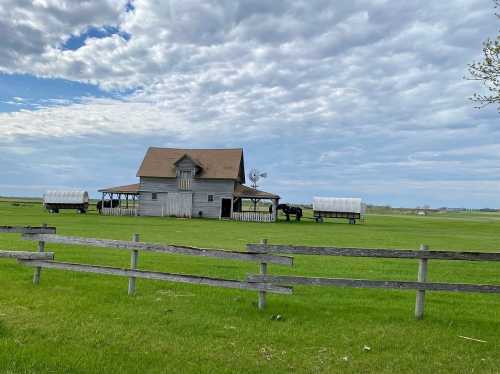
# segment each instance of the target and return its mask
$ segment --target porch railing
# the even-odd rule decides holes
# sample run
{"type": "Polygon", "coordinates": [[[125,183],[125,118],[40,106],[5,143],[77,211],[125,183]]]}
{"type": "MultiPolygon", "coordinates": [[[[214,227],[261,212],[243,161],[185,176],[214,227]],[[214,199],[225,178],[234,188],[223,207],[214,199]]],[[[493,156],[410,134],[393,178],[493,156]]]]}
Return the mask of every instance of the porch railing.
{"type": "Polygon", "coordinates": [[[130,208],[116,207],[114,208],[102,208],[101,214],[107,216],[136,216],[138,212],[137,213],[137,208],[130,208]]]}
{"type": "Polygon", "coordinates": [[[234,220],[238,221],[257,222],[274,222],[276,219],[275,214],[266,212],[262,212],[256,211],[258,212],[250,211],[244,211],[240,212],[233,212],[231,218],[234,220]]]}

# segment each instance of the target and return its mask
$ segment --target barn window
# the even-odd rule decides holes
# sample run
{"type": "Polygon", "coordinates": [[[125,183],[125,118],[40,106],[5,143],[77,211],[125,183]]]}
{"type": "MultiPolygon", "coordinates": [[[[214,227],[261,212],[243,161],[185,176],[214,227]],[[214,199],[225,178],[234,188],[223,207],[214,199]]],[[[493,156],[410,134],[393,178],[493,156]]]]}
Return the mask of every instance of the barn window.
{"type": "Polygon", "coordinates": [[[152,193],[152,200],[157,200],[157,193],[152,193]]]}
{"type": "Polygon", "coordinates": [[[191,190],[191,180],[194,173],[194,171],[190,169],[186,170],[180,170],[178,173],[178,186],[179,190],[191,190]]]}
{"type": "Polygon", "coordinates": [[[214,195],[208,195],[208,202],[213,202],[214,200],[214,195]]]}

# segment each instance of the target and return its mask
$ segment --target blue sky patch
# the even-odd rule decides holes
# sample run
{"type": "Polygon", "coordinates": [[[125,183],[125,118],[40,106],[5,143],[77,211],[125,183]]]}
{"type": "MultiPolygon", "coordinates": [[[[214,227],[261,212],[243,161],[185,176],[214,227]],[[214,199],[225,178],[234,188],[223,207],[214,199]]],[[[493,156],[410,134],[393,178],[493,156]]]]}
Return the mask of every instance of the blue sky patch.
{"type": "Polygon", "coordinates": [[[95,85],[76,82],[63,79],[54,79],[38,78],[31,75],[21,74],[0,74],[0,112],[13,112],[25,109],[37,109],[41,107],[73,103],[82,97],[113,97],[116,95],[104,91],[95,85]]]}
{"type": "Polygon", "coordinates": [[[125,32],[114,26],[107,26],[97,27],[91,26],[84,32],[78,35],[71,35],[69,39],[63,44],[62,49],[65,50],[76,50],[80,48],[84,45],[86,40],[90,38],[104,38],[109,37],[115,34],[119,35],[124,39],[128,41],[130,39],[131,35],[125,32]]]}
{"type": "Polygon", "coordinates": [[[131,12],[135,10],[135,8],[132,2],[133,1],[128,1],[125,8],[126,10],[126,12],[131,12]]]}

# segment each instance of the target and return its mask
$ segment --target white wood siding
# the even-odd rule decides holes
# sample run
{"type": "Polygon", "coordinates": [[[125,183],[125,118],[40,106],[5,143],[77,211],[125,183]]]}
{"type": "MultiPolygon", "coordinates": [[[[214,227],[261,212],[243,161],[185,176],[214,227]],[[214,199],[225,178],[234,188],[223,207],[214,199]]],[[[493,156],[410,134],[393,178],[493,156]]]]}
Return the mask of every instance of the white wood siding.
{"type": "Polygon", "coordinates": [[[192,215],[193,197],[191,192],[168,192],[166,198],[162,207],[162,216],[173,216],[178,217],[191,218],[192,215]]]}
{"type": "MultiPolygon", "coordinates": [[[[234,188],[234,181],[230,180],[210,180],[193,178],[191,187],[192,197],[192,209],[191,213],[193,217],[198,217],[200,212],[202,212],[202,217],[215,218],[219,218],[221,211],[221,200],[224,198],[232,199],[234,188]],[[213,201],[208,201],[208,195],[213,195],[213,201]]],[[[178,193],[179,191],[176,178],[159,178],[143,177],[140,182],[139,211],[139,215],[150,216],[162,216],[162,208],[165,216],[165,202],[168,198],[168,192],[173,193],[178,193]],[[152,192],[157,193],[157,200],[152,200],[152,192]]]]}
{"type": "Polygon", "coordinates": [[[139,215],[146,216],[162,216],[162,206],[166,198],[166,194],[168,191],[177,192],[177,183],[175,178],[164,178],[142,177],[140,179],[140,191],[138,204],[139,206],[139,215]],[[152,193],[157,193],[157,200],[152,200],[152,193]]]}
{"type": "Polygon", "coordinates": [[[194,178],[192,186],[193,196],[193,216],[198,217],[201,210],[203,217],[214,218],[220,218],[222,199],[225,198],[231,199],[234,191],[234,181],[224,180],[212,180],[198,179],[194,178]],[[208,195],[213,195],[213,202],[208,201],[208,195]]]}

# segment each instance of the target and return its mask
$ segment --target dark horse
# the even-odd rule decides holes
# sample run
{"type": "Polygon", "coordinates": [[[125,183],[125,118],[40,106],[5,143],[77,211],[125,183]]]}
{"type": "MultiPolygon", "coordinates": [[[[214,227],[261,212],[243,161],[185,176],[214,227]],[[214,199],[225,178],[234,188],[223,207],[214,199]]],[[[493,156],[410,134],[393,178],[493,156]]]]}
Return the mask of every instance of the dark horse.
{"type": "Polygon", "coordinates": [[[115,208],[119,206],[120,202],[121,201],[117,199],[113,199],[111,203],[111,200],[105,200],[104,203],[104,207],[103,205],[103,201],[101,200],[97,202],[96,207],[97,210],[100,215],[103,207],[106,208],[115,208]]]}
{"type": "MultiPolygon", "coordinates": [[[[290,221],[290,214],[294,214],[296,218],[296,221],[300,221],[300,220],[302,216],[303,215],[302,210],[300,207],[296,207],[290,206],[286,204],[279,204],[277,207],[277,211],[281,209],[286,216],[286,221],[290,221]]],[[[272,206],[271,205],[268,212],[272,213],[272,206]]]]}

